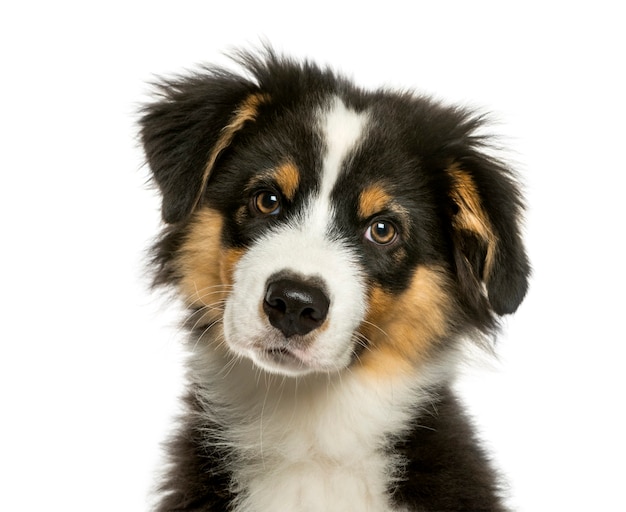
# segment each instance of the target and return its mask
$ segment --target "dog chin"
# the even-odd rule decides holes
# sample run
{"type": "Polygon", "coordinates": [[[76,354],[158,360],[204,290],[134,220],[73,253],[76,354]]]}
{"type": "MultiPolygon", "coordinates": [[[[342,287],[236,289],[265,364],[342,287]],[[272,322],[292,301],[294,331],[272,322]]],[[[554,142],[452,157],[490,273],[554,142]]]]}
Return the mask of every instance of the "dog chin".
{"type": "Polygon", "coordinates": [[[315,365],[307,364],[303,359],[287,349],[259,349],[251,352],[250,357],[257,366],[269,373],[291,377],[299,377],[322,370],[320,368],[316,368],[315,365]]]}

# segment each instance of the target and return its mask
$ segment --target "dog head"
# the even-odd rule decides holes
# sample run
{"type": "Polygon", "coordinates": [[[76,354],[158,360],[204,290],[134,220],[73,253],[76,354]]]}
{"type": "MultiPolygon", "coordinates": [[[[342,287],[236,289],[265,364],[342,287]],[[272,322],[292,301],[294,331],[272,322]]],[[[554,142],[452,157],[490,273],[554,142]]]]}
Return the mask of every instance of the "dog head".
{"type": "Polygon", "coordinates": [[[194,313],[194,322],[210,344],[225,345],[232,354],[249,358],[266,371],[288,375],[338,371],[350,367],[383,373],[417,365],[462,335],[493,332],[498,316],[515,311],[526,293],[529,266],[520,237],[521,198],[510,169],[486,153],[486,141],[477,134],[482,119],[469,112],[444,106],[427,98],[384,91],[364,92],[329,70],[280,58],[270,52],[263,58],[243,55],[246,77],[215,68],[161,83],[159,99],[145,107],[140,131],[150,169],[163,197],[164,234],[156,247],[157,283],[175,284],[194,313]]]}

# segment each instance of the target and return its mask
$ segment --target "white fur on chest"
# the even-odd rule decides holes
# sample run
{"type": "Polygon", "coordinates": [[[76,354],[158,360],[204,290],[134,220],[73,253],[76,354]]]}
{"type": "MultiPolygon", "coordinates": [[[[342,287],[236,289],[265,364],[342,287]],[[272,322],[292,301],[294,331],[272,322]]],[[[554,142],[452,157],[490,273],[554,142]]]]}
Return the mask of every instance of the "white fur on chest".
{"type": "Polygon", "coordinates": [[[308,397],[300,403],[294,402],[283,410],[269,411],[258,422],[258,431],[250,440],[252,448],[237,471],[237,478],[248,495],[236,510],[243,512],[290,511],[388,511],[387,487],[394,468],[393,462],[385,453],[386,433],[391,433],[404,423],[403,418],[389,416],[390,411],[376,410],[377,397],[353,396],[351,404],[347,398],[348,390],[329,389],[326,399],[308,397]]]}
{"type": "Polygon", "coordinates": [[[406,377],[384,382],[347,372],[342,375],[322,376],[299,381],[257,372],[246,360],[241,360],[225,375],[223,370],[209,377],[206,365],[201,373],[205,383],[212,381],[210,387],[204,387],[206,401],[213,403],[207,414],[212,421],[218,420],[224,428],[221,438],[236,454],[230,465],[238,498],[234,512],[393,512],[388,495],[398,463],[390,453],[389,446],[393,436],[402,433],[409,425],[418,406],[429,398],[423,390],[424,380],[406,377]],[[224,404],[224,408],[215,408],[215,402],[224,404]]]}
{"type": "Polygon", "coordinates": [[[268,467],[269,461],[257,467],[246,467],[239,475],[247,489],[245,497],[236,508],[236,512],[297,511],[308,512],[387,511],[391,510],[387,502],[386,489],[388,471],[386,461],[379,455],[361,456],[350,462],[338,462],[313,452],[304,457],[272,462],[272,468],[268,467]]]}

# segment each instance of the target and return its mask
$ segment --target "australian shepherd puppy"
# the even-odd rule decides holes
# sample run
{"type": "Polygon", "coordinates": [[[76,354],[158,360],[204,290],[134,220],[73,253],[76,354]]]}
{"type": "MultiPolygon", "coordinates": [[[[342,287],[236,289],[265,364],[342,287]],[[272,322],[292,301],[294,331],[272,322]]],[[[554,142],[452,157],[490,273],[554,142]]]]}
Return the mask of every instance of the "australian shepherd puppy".
{"type": "Polygon", "coordinates": [[[157,97],[144,108],[140,122],[142,142],[153,177],[160,190],[165,228],[155,248],[156,284],[174,287],[189,310],[188,391],[179,429],[169,443],[169,465],[160,489],[159,511],[306,512],[460,511],[503,510],[498,480],[450,388],[463,341],[492,339],[500,316],[514,312],[526,294],[529,266],[520,235],[521,196],[512,171],[489,153],[481,116],[406,92],[366,91],[331,71],[309,62],[296,62],[267,50],[263,54],[239,53],[242,75],[211,67],[159,83],[157,97]]]}

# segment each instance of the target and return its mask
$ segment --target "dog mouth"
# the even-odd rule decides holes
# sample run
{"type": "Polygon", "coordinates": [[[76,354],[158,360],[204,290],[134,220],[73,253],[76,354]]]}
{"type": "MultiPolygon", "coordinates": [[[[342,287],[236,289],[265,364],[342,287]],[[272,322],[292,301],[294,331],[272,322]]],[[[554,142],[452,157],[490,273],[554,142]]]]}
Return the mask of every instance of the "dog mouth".
{"type": "Polygon", "coordinates": [[[302,358],[286,347],[275,347],[271,348],[264,348],[256,350],[257,362],[266,369],[272,372],[291,375],[301,375],[309,372],[313,370],[302,358]]]}
{"type": "Polygon", "coordinates": [[[269,359],[273,361],[278,364],[292,366],[292,365],[299,366],[305,365],[301,359],[286,348],[273,348],[265,350],[265,356],[269,359]]]}

